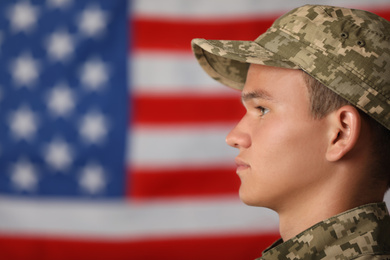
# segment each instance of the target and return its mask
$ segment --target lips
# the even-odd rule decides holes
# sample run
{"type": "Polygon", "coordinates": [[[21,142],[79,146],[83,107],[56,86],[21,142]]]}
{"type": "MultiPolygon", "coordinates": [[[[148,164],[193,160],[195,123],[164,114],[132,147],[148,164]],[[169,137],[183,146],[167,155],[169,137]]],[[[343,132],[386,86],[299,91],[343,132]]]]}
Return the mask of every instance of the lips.
{"type": "Polygon", "coordinates": [[[245,170],[251,167],[250,166],[250,165],[241,159],[237,157],[235,160],[236,166],[237,164],[237,168],[236,172],[239,173],[237,172],[245,170]]]}

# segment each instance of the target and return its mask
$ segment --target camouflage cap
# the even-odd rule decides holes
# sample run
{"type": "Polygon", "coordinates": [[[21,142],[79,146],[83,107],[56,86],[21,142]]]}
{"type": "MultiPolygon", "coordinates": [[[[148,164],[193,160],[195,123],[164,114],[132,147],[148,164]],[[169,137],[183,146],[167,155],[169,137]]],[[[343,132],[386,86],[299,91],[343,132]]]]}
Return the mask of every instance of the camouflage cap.
{"type": "Polygon", "coordinates": [[[248,68],[250,63],[286,68],[303,70],[310,75],[372,117],[390,130],[390,22],[372,13],[361,10],[330,6],[314,5],[307,5],[297,8],[278,18],[268,30],[254,41],[209,40],[201,39],[194,39],[191,44],[196,57],[203,68],[210,76],[225,85],[241,90],[244,85],[248,68]]]}

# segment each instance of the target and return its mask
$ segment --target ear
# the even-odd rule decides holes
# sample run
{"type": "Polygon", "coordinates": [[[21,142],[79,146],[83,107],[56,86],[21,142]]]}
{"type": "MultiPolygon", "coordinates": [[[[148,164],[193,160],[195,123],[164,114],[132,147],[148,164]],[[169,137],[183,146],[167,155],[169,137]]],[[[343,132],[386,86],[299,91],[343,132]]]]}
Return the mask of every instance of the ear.
{"type": "Polygon", "coordinates": [[[339,160],[349,152],[356,146],[359,136],[361,129],[361,119],[360,115],[358,111],[354,106],[346,105],[333,112],[329,115],[331,124],[329,135],[329,141],[326,156],[327,161],[335,161],[339,160]]]}

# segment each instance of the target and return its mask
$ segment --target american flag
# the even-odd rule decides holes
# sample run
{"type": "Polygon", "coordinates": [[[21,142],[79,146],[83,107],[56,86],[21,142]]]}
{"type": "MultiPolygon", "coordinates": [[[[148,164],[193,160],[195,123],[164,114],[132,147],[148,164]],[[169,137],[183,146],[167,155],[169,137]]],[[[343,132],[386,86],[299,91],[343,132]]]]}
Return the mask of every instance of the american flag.
{"type": "Polygon", "coordinates": [[[238,93],[214,82],[203,72],[191,53],[190,40],[194,38],[253,40],[280,15],[293,8],[308,3],[320,3],[365,9],[390,19],[390,4],[388,0],[348,0],[332,1],[186,0],[1,0],[0,8],[0,258],[5,260],[104,259],[253,259],[260,256],[262,250],[279,237],[277,215],[270,210],[245,206],[238,199],[239,180],[234,172],[235,151],[224,143],[224,138],[243,113],[238,93]]]}

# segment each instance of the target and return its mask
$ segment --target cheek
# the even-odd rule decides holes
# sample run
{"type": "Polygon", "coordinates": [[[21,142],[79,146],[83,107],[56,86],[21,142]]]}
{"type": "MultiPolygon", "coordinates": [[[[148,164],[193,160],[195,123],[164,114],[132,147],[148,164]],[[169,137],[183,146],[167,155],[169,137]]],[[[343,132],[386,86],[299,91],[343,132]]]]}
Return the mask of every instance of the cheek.
{"type": "Polygon", "coordinates": [[[258,130],[259,135],[253,135],[252,143],[254,151],[253,155],[255,156],[254,161],[257,168],[261,170],[267,170],[270,175],[284,174],[280,170],[294,171],[311,170],[324,156],[324,141],[321,128],[314,124],[303,124],[299,125],[294,121],[286,121],[284,122],[273,122],[272,127],[264,126],[262,130],[258,130]]]}
{"type": "Polygon", "coordinates": [[[322,144],[317,137],[318,130],[307,128],[303,129],[275,127],[278,130],[262,128],[262,134],[253,139],[252,145],[251,162],[251,169],[250,173],[241,177],[240,197],[242,201],[249,205],[260,205],[270,207],[287,196],[291,196],[297,190],[301,190],[318,180],[322,176],[318,176],[316,169],[322,166],[317,162],[322,159],[323,153],[322,144]]]}
{"type": "Polygon", "coordinates": [[[282,122],[281,120],[270,120],[253,131],[252,136],[253,149],[256,150],[256,153],[266,156],[275,157],[275,152],[279,152],[283,153],[290,146],[295,146],[297,142],[297,134],[293,133],[296,132],[287,122],[282,122]]]}

